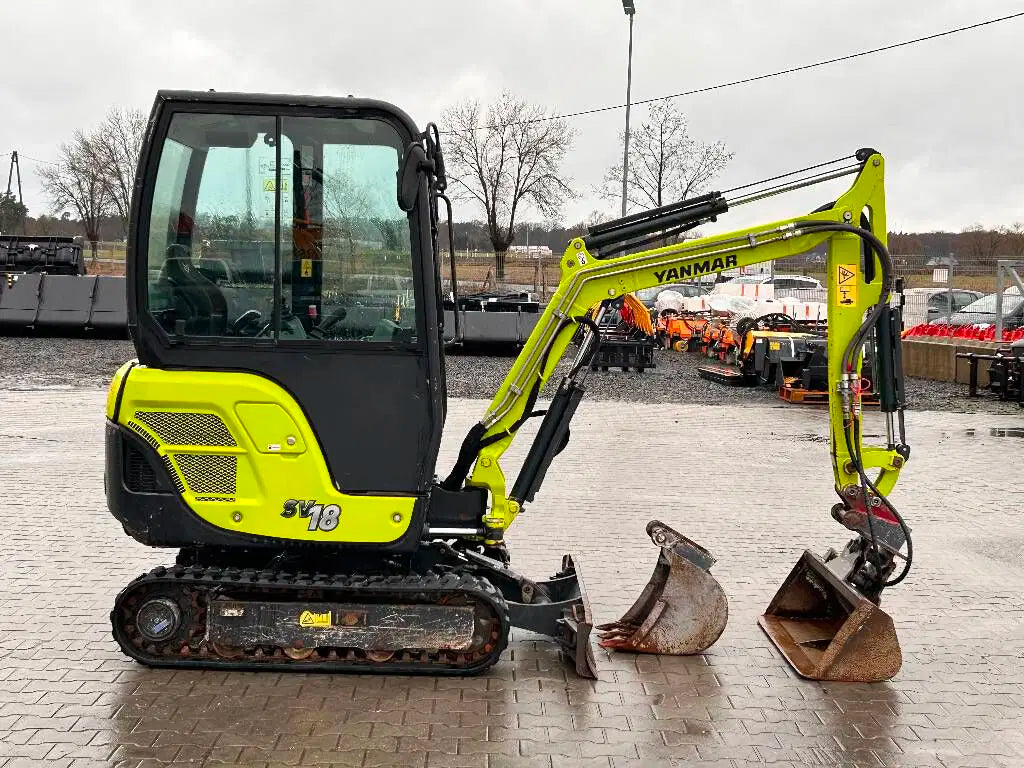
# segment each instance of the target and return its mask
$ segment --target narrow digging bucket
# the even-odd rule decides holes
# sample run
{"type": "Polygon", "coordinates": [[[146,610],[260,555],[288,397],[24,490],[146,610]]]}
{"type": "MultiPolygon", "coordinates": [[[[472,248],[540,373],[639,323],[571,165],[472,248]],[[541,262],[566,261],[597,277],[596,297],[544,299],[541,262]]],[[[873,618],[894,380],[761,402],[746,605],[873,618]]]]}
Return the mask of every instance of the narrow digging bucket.
{"type": "Polygon", "coordinates": [[[899,670],[903,659],[892,618],[834,572],[822,558],[808,550],[802,556],[760,619],[759,625],[799,675],[813,680],[855,682],[875,682],[891,679],[899,670]]]}
{"type": "Polygon", "coordinates": [[[599,626],[599,645],[610,649],[658,654],[685,655],[701,653],[713,644],[724,631],[728,618],[728,604],[725,592],[709,571],[715,560],[709,552],[656,519],[648,524],[647,532],[661,549],[654,572],[637,601],[618,621],[599,626]]]}

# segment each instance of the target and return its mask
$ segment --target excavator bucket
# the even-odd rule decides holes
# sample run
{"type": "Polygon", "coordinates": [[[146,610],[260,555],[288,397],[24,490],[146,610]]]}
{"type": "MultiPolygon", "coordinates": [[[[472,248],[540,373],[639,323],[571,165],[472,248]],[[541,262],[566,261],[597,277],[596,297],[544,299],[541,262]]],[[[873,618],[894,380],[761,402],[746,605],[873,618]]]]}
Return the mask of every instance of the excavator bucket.
{"type": "Polygon", "coordinates": [[[728,617],[728,605],[725,592],[709,571],[715,560],[709,552],[660,521],[654,520],[648,524],[647,531],[654,543],[661,548],[654,573],[637,601],[618,621],[599,626],[599,645],[611,649],[658,654],[685,655],[700,653],[712,645],[724,631],[728,617]]]}
{"type": "Polygon", "coordinates": [[[899,670],[903,659],[892,618],[838,574],[845,562],[834,555],[827,561],[808,550],[803,555],[759,620],[760,626],[800,676],[820,681],[875,682],[891,679],[899,670]]]}

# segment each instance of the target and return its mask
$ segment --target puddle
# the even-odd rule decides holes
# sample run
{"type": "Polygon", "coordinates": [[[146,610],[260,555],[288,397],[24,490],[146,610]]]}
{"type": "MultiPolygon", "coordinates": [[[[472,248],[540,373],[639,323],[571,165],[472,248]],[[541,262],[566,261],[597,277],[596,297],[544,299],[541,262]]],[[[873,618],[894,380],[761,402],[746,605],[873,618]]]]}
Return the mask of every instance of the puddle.
{"type": "MultiPolygon", "coordinates": [[[[804,441],[818,443],[830,443],[830,438],[826,435],[822,435],[811,433],[803,433],[792,435],[792,437],[799,441],[804,441]]],[[[868,439],[871,438],[881,438],[884,436],[880,434],[862,434],[862,438],[868,439]]]]}
{"type": "Polygon", "coordinates": [[[826,436],[808,433],[794,435],[793,437],[800,441],[805,441],[819,443],[828,443],[830,439],[826,436]]]}
{"type": "MultiPolygon", "coordinates": [[[[1024,428],[1018,427],[993,427],[988,430],[989,436],[998,437],[1007,437],[1024,438],[1024,428]]],[[[978,436],[979,430],[972,428],[967,428],[964,433],[967,437],[973,437],[978,436]]]]}

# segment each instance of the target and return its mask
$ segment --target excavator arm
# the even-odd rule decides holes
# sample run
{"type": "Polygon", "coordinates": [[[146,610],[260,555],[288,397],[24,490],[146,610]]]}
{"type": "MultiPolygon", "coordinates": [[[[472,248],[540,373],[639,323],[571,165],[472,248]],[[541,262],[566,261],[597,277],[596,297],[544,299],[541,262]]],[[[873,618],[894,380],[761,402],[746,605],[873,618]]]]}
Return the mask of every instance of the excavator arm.
{"type": "MultiPolygon", "coordinates": [[[[829,410],[832,464],[839,501],[832,510],[833,518],[859,535],[844,550],[808,564],[802,560],[785,588],[818,587],[825,573],[816,578],[812,570],[826,570],[840,582],[827,605],[805,600],[801,608],[817,628],[823,620],[851,619],[859,605],[859,620],[877,604],[882,588],[903,578],[910,566],[909,530],[887,499],[909,454],[903,435],[902,375],[899,354],[899,308],[890,304],[896,282],[885,241],[884,159],[875,150],[861,149],[841,166],[765,188],[756,189],[731,200],[717,193],[606,223],[571,241],[561,259],[559,286],[480,422],[467,435],[455,467],[443,485],[451,491],[466,486],[486,489],[491,502],[483,519],[486,544],[495,545],[536,492],[549,465],[568,439],[568,425],[584,391],[574,380],[599,345],[598,329],[586,312],[595,305],[642,289],[801,254],[827,242],[829,410]],[[842,176],[854,177],[847,192],[812,213],[722,234],[636,252],[637,244],[696,227],[735,206],[842,176]],[[869,339],[876,344],[875,389],[880,391],[888,439],[885,445],[863,444],[860,362],[869,339]],[[545,415],[517,481],[509,492],[500,460],[527,418],[545,415]],[[534,411],[538,396],[552,375],[580,323],[590,328],[573,367],[561,382],[546,411],[534,411]],[[900,558],[906,563],[898,579],[888,581],[900,558]]],[[[882,667],[854,673],[831,658],[820,658],[830,644],[797,629],[789,619],[784,628],[763,626],[801,675],[823,679],[882,679],[893,674],[891,653],[882,667]]],[[[671,539],[685,539],[695,562],[708,553],[669,529],[671,539]]],[[[660,533],[665,552],[664,524],[651,523],[660,533]]],[[[824,640],[842,634],[833,626],[824,640]]]]}
{"type": "MultiPolygon", "coordinates": [[[[867,213],[867,233],[885,243],[884,162],[880,154],[863,149],[858,155],[856,177],[851,187],[826,210],[733,232],[611,258],[594,253],[586,236],[571,240],[560,262],[560,284],[476,429],[469,446],[478,449],[469,457],[476,463],[467,485],[487,488],[492,502],[484,524],[493,534],[509,528],[526,499],[509,496],[500,461],[565,352],[578,325],[595,304],[642,289],[796,255],[827,242],[830,414],[833,464],[837,491],[861,484],[851,450],[858,452],[863,469],[880,471],[873,484],[882,496],[892,490],[906,457],[902,444],[863,447],[860,433],[859,358],[844,368],[844,352],[862,329],[866,312],[888,301],[892,286],[884,285],[882,255],[868,248],[869,260],[865,266],[863,240],[851,223],[867,213]]],[[[699,205],[697,224],[708,220],[729,208],[724,198],[713,198],[714,204],[699,205]]],[[[598,235],[594,241],[607,244],[611,241],[598,235]]]]}

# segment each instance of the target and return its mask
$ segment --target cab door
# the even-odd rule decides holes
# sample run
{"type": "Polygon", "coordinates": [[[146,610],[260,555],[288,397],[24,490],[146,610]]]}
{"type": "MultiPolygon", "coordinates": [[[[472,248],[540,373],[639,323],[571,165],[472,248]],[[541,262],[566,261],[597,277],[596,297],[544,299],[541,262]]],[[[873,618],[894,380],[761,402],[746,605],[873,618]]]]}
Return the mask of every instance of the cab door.
{"type": "Polygon", "coordinates": [[[142,155],[131,221],[129,267],[129,323],[140,362],[150,367],[253,372],[274,380],[292,394],[309,420],[336,486],[345,493],[426,493],[433,475],[445,409],[426,183],[423,179],[419,205],[407,214],[397,204],[397,176],[405,150],[418,132],[409,117],[389,104],[359,99],[321,99],[206,93],[161,92],[156,101],[142,155]],[[397,296],[395,284],[411,286],[407,296],[397,296]]]}

